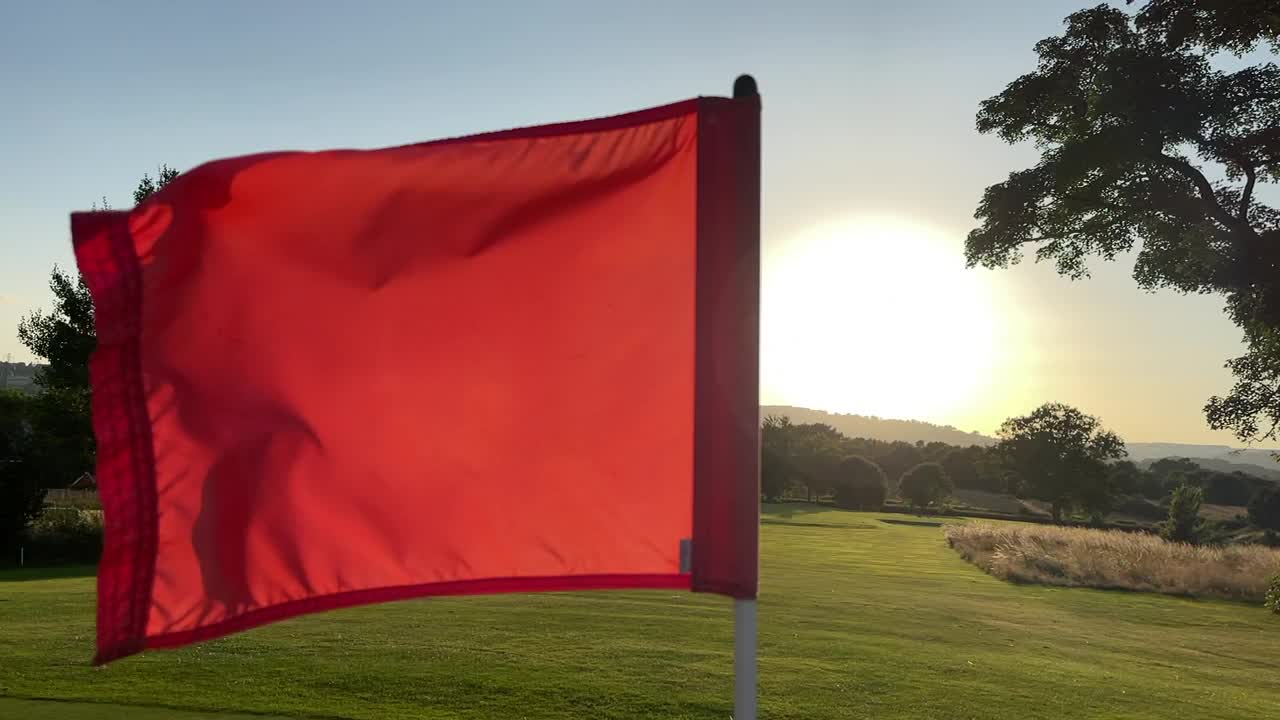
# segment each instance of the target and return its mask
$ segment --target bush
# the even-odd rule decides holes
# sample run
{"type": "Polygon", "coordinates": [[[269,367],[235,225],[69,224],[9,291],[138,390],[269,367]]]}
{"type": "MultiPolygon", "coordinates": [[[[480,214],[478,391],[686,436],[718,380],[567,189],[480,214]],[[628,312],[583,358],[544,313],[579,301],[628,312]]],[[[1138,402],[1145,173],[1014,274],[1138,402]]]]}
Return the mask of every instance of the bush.
{"type": "Polygon", "coordinates": [[[1258,490],[1248,504],[1248,517],[1253,524],[1261,528],[1272,530],[1280,530],[1280,487],[1273,486],[1258,490]]]}
{"type": "Polygon", "coordinates": [[[952,482],[942,465],[935,462],[919,463],[902,475],[899,484],[899,492],[918,511],[931,505],[940,503],[951,495],[953,491],[952,482]]]}
{"type": "Polygon", "coordinates": [[[839,464],[835,490],[835,501],[837,506],[847,509],[864,510],[879,510],[883,506],[887,493],[887,482],[885,474],[880,466],[865,457],[854,455],[846,458],[839,464]]]}
{"type": "Polygon", "coordinates": [[[1160,534],[1166,540],[1196,544],[1199,540],[1203,527],[1203,523],[1199,516],[1203,498],[1203,490],[1196,486],[1185,483],[1178,486],[1173,492],[1169,506],[1168,519],[1161,525],[1160,534]]]}
{"type": "Polygon", "coordinates": [[[81,510],[73,508],[49,508],[26,531],[23,545],[25,549],[25,562],[30,565],[44,566],[66,564],[93,564],[99,561],[102,550],[103,533],[102,516],[100,512],[81,510]]]}
{"type": "Polygon", "coordinates": [[[38,486],[35,478],[25,462],[0,458],[0,563],[17,559],[18,546],[21,541],[24,528],[42,512],[45,491],[38,486]]]}
{"type": "Polygon", "coordinates": [[[1280,575],[1278,575],[1271,580],[1264,602],[1264,607],[1279,615],[1280,613],[1280,575]]]}

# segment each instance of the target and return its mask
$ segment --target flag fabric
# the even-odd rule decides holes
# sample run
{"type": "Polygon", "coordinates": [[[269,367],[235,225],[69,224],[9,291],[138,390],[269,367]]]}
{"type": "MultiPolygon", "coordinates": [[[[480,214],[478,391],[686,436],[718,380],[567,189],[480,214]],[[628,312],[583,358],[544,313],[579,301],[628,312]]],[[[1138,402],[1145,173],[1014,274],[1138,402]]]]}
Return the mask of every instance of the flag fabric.
{"type": "Polygon", "coordinates": [[[90,371],[106,539],[98,580],[98,663],[152,648],[179,647],[300,614],[360,604],[434,595],[631,588],[681,588],[753,599],[757,590],[758,448],[759,100],[703,98],[621,116],[377,150],[269,153],[210,162],[180,176],[133,210],[72,214],[76,259],[94,297],[98,340],[90,371]]]}

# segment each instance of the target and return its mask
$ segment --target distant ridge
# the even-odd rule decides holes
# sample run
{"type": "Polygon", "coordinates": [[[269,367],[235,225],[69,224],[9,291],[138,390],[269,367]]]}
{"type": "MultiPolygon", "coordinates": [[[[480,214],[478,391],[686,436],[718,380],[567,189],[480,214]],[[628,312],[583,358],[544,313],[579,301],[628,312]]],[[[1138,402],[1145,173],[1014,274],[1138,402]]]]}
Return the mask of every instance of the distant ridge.
{"type": "Polygon", "coordinates": [[[975,432],[966,432],[951,426],[944,426],[919,421],[890,419],[852,414],[842,414],[791,406],[761,406],[762,418],[771,415],[788,417],[795,424],[806,424],[819,423],[829,425],[847,436],[874,439],[890,442],[942,442],[959,446],[980,445],[985,446],[995,444],[995,439],[975,432]]]}

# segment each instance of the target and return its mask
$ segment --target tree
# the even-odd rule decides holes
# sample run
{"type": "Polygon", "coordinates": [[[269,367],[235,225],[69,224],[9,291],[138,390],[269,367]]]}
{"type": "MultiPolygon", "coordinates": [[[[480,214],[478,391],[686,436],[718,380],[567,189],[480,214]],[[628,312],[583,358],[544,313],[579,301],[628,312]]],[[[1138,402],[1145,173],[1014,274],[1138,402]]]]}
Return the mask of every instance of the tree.
{"type": "Polygon", "coordinates": [[[1138,492],[1142,471],[1133,462],[1126,460],[1116,461],[1111,465],[1108,472],[1109,476],[1108,483],[1115,492],[1123,494],[1130,494],[1138,492]]]}
{"type": "Polygon", "coordinates": [[[845,458],[839,465],[839,473],[835,488],[835,501],[840,508],[860,510],[878,510],[882,507],[888,492],[886,476],[880,466],[865,457],[855,455],[845,458]]]}
{"type": "Polygon", "coordinates": [[[18,339],[37,357],[45,360],[47,366],[38,373],[36,381],[41,387],[87,390],[89,382],[88,373],[88,360],[96,344],[93,305],[89,290],[82,276],[73,276],[55,266],[52,272],[49,285],[55,299],[54,309],[49,315],[38,309],[19,322],[18,339]]]}
{"type": "Polygon", "coordinates": [[[1002,93],[982,103],[976,122],[980,132],[996,134],[1007,142],[1033,141],[1042,155],[1037,165],[986,189],[975,215],[981,224],[966,241],[967,264],[1001,269],[1019,261],[1026,247],[1034,247],[1036,260],[1054,260],[1059,273],[1075,279],[1087,276],[1090,256],[1111,260],[1139,247],[1133,277],[1142,288],[1223,295],[1231,318],[1243,331],[1247,353],[1227,363],[1236,380],[1227,396],[1211,398],[1204,408],[1210,427],[1231,430],[1244,441],[1276,438],[1280,420],[1280,210],[1262,201],[1261,185],[1280,181],[1280,66],[1270,62],[1226,71],[1210,62],[1220,49],[1240,54],[1261,44],[1280,52],[1280,4],[1272,0],[1150,0],[1134,15],[1105,4],[1070,15],[1064,34],[1037,43],[1038,69],[1013,81],[1002,93]]]}
{"type": "Polygon", "coordinates": [[[792,453],[793,465],[812,500],[817,501],[821,496],[834,488],[842,455],[842,444],[845,439],[843,435],[830,426],[822,424],[805,424],[793,427],[792,453]]]}
{"type": "Polygon", "coordinates": [[[1248,504],[1248,516],[1251,523],[1259,528],[1280,531],[1280,486],[1272,486],[1258,490],[1248,504]]]}
{"type": "MultiPolygon", "coordinates": [[[[41,393],[27,409],[33,434],[33,447],[22,462],[28,479],[35,478],[42,488],[64,485],[93,466],[95,447],[90,411],[88,363],[96,344],[93,301],[83,277],[66,272],[55,266],[49,282],[56,302],[50,313],[38,309],[19,321],[18,339],[36,356],[48,364],[36,377],[41,393]]],[[[162,164],[155,179],[145,174],[134,191],[134,201],[141,203],[176,177],[178,172],[162,164]]]]}
{"type": "Polygon", "coordinates": [[[172,181],[179,175],[178,171],[162,163],[157,170],[157,178],[152,179],[148,174],[144,174],[133,194],[135,205],[139,205],[172,181]]]}
{"type": "MultiPolygon", "coordinates": [[[[38,309],[19,322],[18,338],[35,356],[47,362],[47,368],[40,373],[38,381],[42,387],[89,391],[88,362],[96,343],[93,303],[89,290],[82,276],[73,276],[55,266],[49,283],[55,299],[53,311],[47,314],[38,309]]],[[[145,174],[134,191],[135,203],[141,203],[176,177],[177,171],[162,164],[155,179],[145,174]]]]}
{"type": "Polygon", "coordinates": [[[1161,458],[1150,465],[1149,470],[1162,482],[1175,473],[1181,473],[1186,476],[1192,476],[1202,469],[1198,463],[1188,458],[1161,458]]]}
{"type": "Polygon", "coordinates": [[[952,481],[955,487],[969,489],[985,489],[980,486],[980,479],[974,450],[982,451],[977,448],[956,448],[941,457],[941,465],[952,481]]]}
{"type": "Polygon", "coordinates": [[[1167,495],[1161,478],[1157,475],[1148,469],[1142,472],[1139,478],[1138,492],[1146,498],[1153,500],[1159,500],[1167,495]]]}
{"type": "Polygon", "coordinates": [[[978,485],[976,489],[992,492],[1012,494],[1021,497],[1022,487],[1022,481],[1015,468],[1011,467],[1009,463],[996,448],[982,448],[977,454],[975,462],[978,474],[978,485]]]}
{"type": "Polygon", "coordinates": [[[1167,540],[1194,544],[1198,542],[1204,524],[1199,515],[1203,499],[1203,490],[1195,485],[1183,484],[1176,488],[1172,494],[1169,509],[1168,518],[1160,527],[1161,536],[1167,540]]]}
{"type": "Polygon", "coordinates": [[[1239,471],[1234,471],[1230,473],[1212,473],[1205,486],[1205,501],[1209,503],[1234,506],[1243,506],[1247,504],[1259,488],[1267,486],[1267,481],[1239,471]]]}
{"type": "Polygon", "coordinates": [[[761,432],[761,490],[764,497],[770,501],[782,497],[793,471],[793,460],[791,456],[790,439],[792,426],[789,417],[767,416],[763,422],[761,432]]]}
{"type": "Polygon", "coordinates": [[[1065,404],[1047,403],[1026,416],[1012,418],[1004,422],[998,432],[999,442],[995,449],[1021,477],[1024,491],[1032,497],[1050,502],[1055,522],[1060,522],[1064,513],[1077,505],[1096,510],[1102,498],[1110,496],[1107,480],[1107,462],[1127,456],[1123,442],[1113,433],[1102,428],[1098,419],[1065,404]]]}
{"type": "Polygon", "coordinates": [[[899,481],[899,488],[903,497],[909,500],[914,509],[919,513],[929,506],[946,499],[952,494],[954,487],[951,479],[941,464],[934,462],[925,462],[917,465],[906,472],[899,481]]]}
{"type": "Polygon", "coordinates": [[[887,452],[882,452],[874,457],[875,462],[881,467],[888,478],[899,478],[908,470],[924,461],[925,459],[922,449],[905,442],[894,442],[889,448],[887,452]]]}

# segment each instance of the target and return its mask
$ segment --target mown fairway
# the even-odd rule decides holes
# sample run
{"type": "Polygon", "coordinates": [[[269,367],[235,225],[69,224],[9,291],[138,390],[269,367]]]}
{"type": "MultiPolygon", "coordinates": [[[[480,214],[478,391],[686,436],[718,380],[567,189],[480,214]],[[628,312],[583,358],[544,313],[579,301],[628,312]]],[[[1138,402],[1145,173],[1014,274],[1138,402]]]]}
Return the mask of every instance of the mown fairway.
{"type": "MultiPolygon", "coordinates": [[[[403,602],[306,617],[182,651],[155,652],[93,670],[94,586],[87,573],[0,573],[0,719],[97,720],[107,718],[244,720],[241,715],[343,718],[728,718],[731,710],[731,607],[725,599],[660,592],[480,597],[403,602]]],[[[763,718],[1243,718],[1280,718],[1280,620],[1254,606],[1143,594],[1011,585],[984,575],[945,546],[940,528],[883,523],[905,517],[794,508],[767,511],[764,528],[761,621],[761,714],[763,718]]]]}

